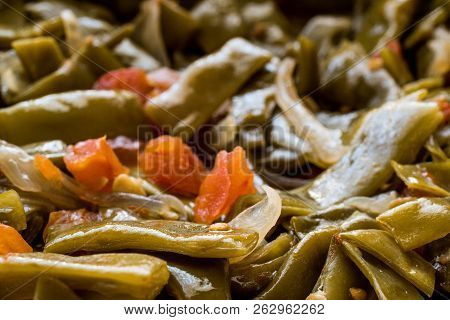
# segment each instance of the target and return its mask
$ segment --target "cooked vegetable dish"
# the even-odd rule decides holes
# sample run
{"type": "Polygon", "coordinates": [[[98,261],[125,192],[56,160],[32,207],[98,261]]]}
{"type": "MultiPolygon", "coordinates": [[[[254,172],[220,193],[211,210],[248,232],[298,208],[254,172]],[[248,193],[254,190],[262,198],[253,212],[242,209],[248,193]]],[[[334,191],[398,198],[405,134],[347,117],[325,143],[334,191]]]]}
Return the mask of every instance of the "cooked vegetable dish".
{"type": "Polygon", "coordinates": [[[450,299],[450,2],[443,0],[189,0],[100,1],[50,0],[36,1],[0,1],[0,299],[310,299],[450,299]]]}

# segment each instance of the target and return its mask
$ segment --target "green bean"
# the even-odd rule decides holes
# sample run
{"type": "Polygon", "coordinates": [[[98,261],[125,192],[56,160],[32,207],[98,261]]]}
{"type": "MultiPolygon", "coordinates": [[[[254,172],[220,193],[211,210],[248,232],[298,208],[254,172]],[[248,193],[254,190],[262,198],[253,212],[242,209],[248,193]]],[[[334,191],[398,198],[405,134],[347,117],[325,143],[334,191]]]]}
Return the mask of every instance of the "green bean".
{"type": "Polygon", "coordinates": [[[335,228],[326,228],[315,232],[312,232],[307,235],[292,249],[288,252],[283,264],[278,271],[274,278],[267,287],[258,295],[257,299],[305,299],[313,289],[326,258],[331,239],[339,230],[335,228]]]}
{"type": "Polygon", "coordinates": [[[106,135],[113,137],[120,135],[125,135],[136,138],[137,132],[136,127],[147,121],[138,98],[135,94],[125,91],[107,91],[89,90],[68,92],[46,96],[38,99],[22,102],[10,107],[0,110],[0,138],[16,144],[24,144],[54,139],[60,139],[67,143],[75,143],[81,140],[106,135]]]}
{"type": "Polygon", "coordinates": [[[147,255],[137,254],[105,254],[75,257],[45,253],[31,253],[29,254],[11,254],[7,256],[0,256],[0,278],[2,282],[0,289],[0,297],[4,299],[24,298],[32,298],[38,277],[45,272],[46,276],[55,278],[62,281],[73,289],[88,290],[103,293],[107,292],[111,297],[120,298],[130,297],[137,299],[149,299],[154,298],[168,281],[169,275],[165,261],[147,255]]]}
{"type": "Polygon", "coordinates": [[[414,288],[415,287],[388,267],[370,255],[363,252],[351,244],[343,240],[342,244],[342,248],[347,255],[358,267],[367,278],[374,289],[379,299],[407,300],[408,299],[419,300],[423,299],[419,292],[414,288]]]}
{"type": "Polygon", "coordinates": [[[34,38],[17,40],[12,43],[12,46],[23,64],[24,68],[31,80],[36,80],[53,72],[58,69],[63,62],[64,58],[63,53],[54,39],[50,37],[38,37],[34,38]]]}
{"type": "Polygon", "coordinates": [[[447,13],[445,8],[437,8],[430,14],[424,17],[414,29],[412,33],[405,39],[405,48],[409,49],[431,36],[432,33],[436,26],[443,22],[447,19],[447,13]]]}
{"type": "Polygon", "coordinates": [[[333,237],[328,253],[328,256],[325,265],[319,278],[312,292],[323,296],[328,300],[347,300],[351,298],[349,290],[352,288],[362,288],[367,287],[364,277],[358,269],[348,257],[343,252],[338,241],[333,237]]]}
{"type": "Polygon", "coordinates": [[[310,197],[316,201],[319,206],[325,208],[354,196],[371,196],[392,176],[393,170],[389,161],[393,160],[402,163],[408,163],[414,160],[418,152],[430,135],[442,121],[442,115],[436,103],[401,100],[393,103],[388,103],[382,107],[372,111],[366,117],[355,137],[350,150],[342,157],[340,161],[320,175],[308,186],[294,190],[293,193],[302,194],[306,193],[310,197]]]}
{"type": "Polygon", "coordinates": [[[366,50],[369,52],[374,49],[379,49],[379,46],[384,44],[385,42],[398,36],[398,33],[403,31],[408,25],[412,18],[416,8],[417,2],[413,0],[408,0],[399,2],[395,0],[380,0],[372,3],[366,11],[362,20],[362,25],[356,36],[356,40],[363,44],[366,50]]]}
{"type": "Polygon", "coordinates": [[[15,190],[9,190],[0,194],[0,223],[5,223],[19,231],[21,231],[27,228],[27,222],[24,210],[24,208],[19,195],[15,190]]]}
{"type": "Polygon", "coordinates": [[[412,165],[401,165],[393,161],[392,165],[396,173],[410,189],[422,191],[433,196],[450,196],[450,161],[438,162],[423,163],[412,165]]]}
{"type": "Polygon", "coordinates": [[[76,300],[80,299],[66,284],[56,278],[41,276],[37,282],[35,290],[33,300],[76,300]]]}
{"type": "Polygon", "coordinates": [[[64,33],[62,21],[60,17],[56,17],[54,18],[48,19],[38,23],[33,26],[27,26],[23,28],[15,27],[7,28],[9,27],[4,27],[0,28],[0,48],[5,49],[10,48],[11,44],[15,41],[21,39],[44,36],[50,36],[59,37],[63,35],[64,33]]]}
{"type": "Polygon", "coordinates": [[[423,291],[426,295],[431,296],[434,290],[434,284],[435,280],[433,267],[415,252],[403,252],[395,241],[386,231],[378,230],[357,230],[339,234],[339,239],[347,242],[369,253],[390,267],[399,274],[412,283],[418,288],[423,291]]]}
{"type": "Polygon", "coordinates": [[[230,294],[229,271],[228,261],[224,259],[205,259],[191,258],[184,256],[164,255],[163,258],[168,264],[170,275],[169,281],[167,287],[169,294],[178,299],[189,300],[226,300],[231,298],[230,294]]]}
{"type": "Polygon", "coordinates": [[[146,107],[146,111],[151,120],[170,131],[186,138],[191,135],[198,126],[204,123],[221,104],[238,90],[248,78],[264,65],[271,57],[270,53],[253,45],[242,39],[233,39],[216,53],[198,60],[187,68],[182,74],[177,84],[153,99],[146,107]],[[224,83],[220,82],[226,77],[234,80],[224,83]]]}
{"type": "Polygon", "coordinates": [[[163,220],[151,220],[136,222],[104,222],[75,226],[60,233],[50,234],[45,247],[45,252],[66,253],[81,251],[100,252],[130,249],[160,251],[177,253],[200,258],[225,258],[238,257],[249,253],[255,247],[258,237],[256,233],[243,230],[221,231],[215,231],[204,225],[187,222],[163,220]]]}
{"type": "Polygon", "coordinates": [[[387,230],[391,232],[395,239],[404,250],[409,250],[417,248],[438,239],[445,237],[450,231],[450,198],[421,198],[416,200],[407,202],[392,209],[380,215],[377,219],[387,230]]]}
{"type": "MultiPolygon", "coordinates": [[[[413,80],[412,75],[405,60],[399,54],[386,47],[380,51],[380,55],[383,61],[383,65],[397,82],[400,86],[413,80]]],[[[408,93],[410,92],[405,92],[408,93]]]]}
{"type": "Polygon", "coordinates": [[[433,77],[429,78],[423,78],[416,81],[405,84],[403,87],[404,92],[408,94],[422,89],[429,89],[429,90],[443,87],[444,83],[444,79],[441,77],[433,77]]]}

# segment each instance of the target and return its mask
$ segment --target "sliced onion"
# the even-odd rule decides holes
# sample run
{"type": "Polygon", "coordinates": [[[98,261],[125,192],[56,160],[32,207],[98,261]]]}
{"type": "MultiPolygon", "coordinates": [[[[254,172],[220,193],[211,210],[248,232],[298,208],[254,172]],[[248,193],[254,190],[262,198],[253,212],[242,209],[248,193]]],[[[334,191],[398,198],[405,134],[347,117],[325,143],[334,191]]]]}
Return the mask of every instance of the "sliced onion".
{"type": "Polygon", "coordinates": [[[149,219],[180,219],[185,220],[188,214],[188,211],[183,202],[174,196],[165,194],[159,194],[151,196],[145,196],[129,193],[121,193],[119,192],[103,194],[105,193],[96,193],[90,192],[84,189],[73,179],[67,175],[63,175],[62,184],[69,190],[78,195],[81,199],[101,207],[112,208],[118,208],[130,211],[139,214],[141,217],[149,219]]]}
{"type": "Polygon", "coordinates": [[[312,152],[305,152],[304,156],[309,161],[325,169],[339,160],[346,150],[341,139],[342,132],[338,130],[329,129],[320,123],[313,113],[308,109],[303,101],[298,95],[293,78],[293,73],[295,66],[295,60],[291,58],[285,58],[280,65],[276,75],[276,100],[286,118],[290,123],[296,135],[305,140],[312,148],[312,152]]]}
{"type": "Polygon", "coordinates": [[[15,187],[23,191],[36,193],[49,200],[58,207],[70,209],[80,207],[81,203],[77,196],[59,184],[47,181],[34,165],[34,158],[19,147],[0,140],[0,170],[15,187]]]}
{"type": "MultiPolygon", "coordinates": [[[[262,187],[266,194],[265,198],[251,207],[248,208],[242,212],[228,223],[234,229],[244,229],[253,231],[258,233],[259,238],[255,249],[263,243],[267,234],[276,224],[281,214],[281,208],[282,204],[281,199],[277,191],[267,186],[262,187]]],[[[232,259],[230,259],[230,263],[237,263],[247,256],[247,255],[232,259]]]]}
{"type": "Polygon", "coordinates": [[[193,214],[193,213],[190,207],[184,204],[181,200],[176,197],[172,195],[164,194],[161,194],[152,196],[155,199],[159,199],[164,202],[170,207],[171,211],[175,211],[179,216],[179,220],[188,221],[189,219],[193,214]]]}
{"type": "Polygon", "coordinates": [[[83,201],[102,207],[113,208],[119,208],[131,211],[139,214],[145,218],[165,218],[176,219],[180,218],[185,219],[189,212],[184,205],[181,200],[173,196],[163,194],[147,197],[129,193],[96,193],[85,190],[77,181],[62,172],[62,180],[55,183],[44,178],[34,164],[34,158],[28,154],[21,148],[0,140],[0,169],[10,182],[17,188],[23,191],[33,193],[47,199],[58,208],[73,209],[84,207],[83,201]]]}

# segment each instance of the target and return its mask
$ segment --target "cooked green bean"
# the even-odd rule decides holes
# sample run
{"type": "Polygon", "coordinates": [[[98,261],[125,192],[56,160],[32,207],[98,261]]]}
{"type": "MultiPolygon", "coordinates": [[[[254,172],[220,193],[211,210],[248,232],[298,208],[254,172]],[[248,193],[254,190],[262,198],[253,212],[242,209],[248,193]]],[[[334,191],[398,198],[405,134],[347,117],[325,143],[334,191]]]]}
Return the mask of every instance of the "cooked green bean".
{"type": "Polygon", "coordinates": [[[309,234],[304,238],[292,249],[287,254],[287,256],[274,278],[257,298],[265,300],[269,299],[305,299],[313,289],[316,281],[320,274],[320,268],[323,264],[326,258],[331,239],[339,230],[335,228],[327,228],[309,234]]]}
{"type": "Polygon", "coordinates": [[[438,196],[450,196],[450,161],[423,163],[412,165],[401,165],[393,161],[392,164],[397,176],[402,179],[405,184],[411,189],[423,191],[431,195],[438,196]]]}
{"type": "Polygon", "coordinates": [[[346,300],[350,299],[350,288],[364,288],[368,285],[364,282],[364,278],[358,269],[344,253],[338,242],[333,237],[329,250],[326,262],[321,274],[313,290],[313,295],[319,294],[323,296],[328,300],[346,300]]]}
{"type": "Polygon", "coordinates": [[[403,252],[392,237],[387,232],[380,230],[357,230],[339,234],[339,238],[343,241],[345,241],[372,255],[389,266],[395,271],[420,289],[429,296],[434,292],[434,271],[431,265],[415,252],[403,252]]]}
{"type": "Polygon", "coordinates": [[[71,289],[89,290],[107,294],[113,297],[120,298],[130,297],[137,299],[145,299],[154,298],[168,281],[169,275],[165,261],[147,255],[135,254],[106,254],[75,257],[45,253],[32,253],[28,254],[11,254],[7,256],[0,256],[0,277],[2,281],[0,288],[0,295],[3,299],[24,298],[33,298],[34,288],[39,277],[44,271],[46,276],[58,279],[67,284],[71,289]]]}
{"type": "Polygon", "coordinates": [[[73,143],[85,139],[104,135],[113,136],[122,135],[137,136],[136,127],[147,122],[137,96],[129,92],[97,91],[74,91],[46,96],[42,98],[22,102],[10,107],[0,110],[0,137],[13,143],[24,144],[54,139],[60,139],[68,143],[73,143]],[[79,124],[83,122],[83,130],[79,130],[79,124]]]}
{"type": "Polygon", "coordinates": [[[61,50],[54,39],[50,37],[37,37],[35,38],[18,40],[12,43],[12,46],[19,57],[25,69],[32,80],[35,80],[49,74],[57,69],[62,63],[64,59],[63,54],[61,50]]]}
{"type": "Polygon", "coordinates": [[[60,233],[50,235],[45,247],[45,252],[66,253],[71,253],[79,251],[100,252],[130,249],[149,250],[178,253],[201,258],[229,258],[242,256],[250,252],[256,244],[258,237],[256,233],[244,230],[222,231],[216,231],[205,225],[186,222],[150,220],[143,222],[105,222],[76,226],[60,233]]]}
{"type": "Polygon", "coordinates": [[[0,223],[5,223],[20,231],[27,228],[27,223],[23,205],[19,196],[17,192],[13,190],[9,190],[0,194],[0,223]]]}
{"type": "Polygon", "coordinates": [[[382,107],[371,112],[366,118],[360,129],[356,134],[350,150],[344,155],[340,161],[326,171],[316,179],[305,190],[299,189],[294,192],[299,193],[305,192],[322,207],[326,207],[347,199],[353,196],[369,196],[374,194],[391,176],[393,172],[390,161],[394,160],[404,164],[413,161],[417,153],[431,133],[435,130],[442,120],[442,114],[436,104],[424,102],[418,102],[406,100],[387,104],[382,107]],[[427,122],[427,127],[421,124],[427,122]]]}
{"type": "Polygon", "coordinates": [[[76,300],[80,299],[66,284],[59,280],[55,278],[48,277],[42,276],[44,277],[40,277],[36,284],[36,287],[33,299],[36,300],[76,300]]]}
{"type": "Polygon", "coordinates": [[[226,300],[231,298],[230,291],[230,285],[228,280],[229,276],[229,269],[228,262],[224,259],[196,259],[183,256],[168,256],[166,255],[162,257],[167,261],[170,274],[169,283],[168,281],[167,289],[171,295],[178,299],[187,300],[226,300]]]}
{"type": "Polygon", "coordinates": [[[450,232],[450,198],[421,198],[414,201],[407,202],[392,209],[380,215],[377,219],[381,224],[385,226],[387,230],[391,232],[398,243],[405,250],[415,249],[433,241],[444,237],[450,232]]]}
{"type": "Polygon", "coordinates": [[[369,281],[374,289],[379,299],[383,299],[406,300],[411,299],[418,300],[423,299],[419,292],[414,288],[415,287],[381,262],[376,259],[369,254],[366,254],[351,244],[343,240],[342,246],[349,258],[354,262],[369,281]]]}
{"type": "Polygon", "coordinates": [[[242,39],[234,39],[229,42],[218,52],[195,62],[184,71],[179,81],[167,91],[153,99],[146,107],[146,111],[151,120],[178,135],[185,133],[189,136],[214,113],[224,101],[236,92],[250,76],[263,66],[263,64],[269,61],[271,56],[269,52],[257,47],[242,39]],[[218,86],[216,85],[224,78],[229,78],[234,80],[218,86]]]}

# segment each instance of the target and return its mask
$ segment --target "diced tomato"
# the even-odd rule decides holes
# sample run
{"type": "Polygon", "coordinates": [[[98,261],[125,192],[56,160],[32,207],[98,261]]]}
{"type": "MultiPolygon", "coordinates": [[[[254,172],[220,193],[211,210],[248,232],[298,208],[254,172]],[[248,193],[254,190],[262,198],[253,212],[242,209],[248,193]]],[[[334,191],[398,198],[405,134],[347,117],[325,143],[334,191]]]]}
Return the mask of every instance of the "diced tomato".
{"type": "Polygon", "coordinates": [[[62,174],[59,168],[54,165],[53,162],[43,155],[37,154],[34,158],[34,162],[35,166],[46,179],[50,181],[61,181],[62,177],[62,174]]]}
{"type": "Polygon", "coordinates": [[[199,195],[196,199],[195,204],[195,221],[199,223],[205,223],[210,224],[222,214],[224,208],[227,204],[227,200],[230,195],[231,179],[228,170],[228,155],[226,151],[221,151],[216,155],[215,165],[212,171],[207,175],[200,188],[199,195]]]}
{"type": "Polygon", "coordinates": [[[78,210],[63,210],[50,213],[47,225],[45,228],[43,234],[45,240],[49,232],[53,229],[57,227],[64,228],[68,228],[73,226],[91,222],[99,221],[102,219],[98,213],[91,212],[84,209],[78,210]]]}
{"type": "Polygon", "coordinates": [[[172,84],[176,82],[179,78],[179,74],[177,71],[164,67],[151,72],[147,75],[144,71],[136,68],[124,68],[111,71],[101,76],[94,85],[93,88],[97,90],[126,90],[134,92],[139,95],[143,103],[148,97],[153,97],[165,91],[170,88],[172,84]]]}
{"type": "Polygon", "coordinates": [[[18,231],[11,227],[0,223],[0,255],[11,253],[28,253],[34,251],[22,237],[18,231]]]}
{"type": "Polygon", "coordinates": [[[149,96],[153,97],[167,90],[179,79],[180,75],[177,71],[164,67],[153,71],[148,74],[148,78],[149,82],[152,87],[152,91],[149,91],[149,96]]]}
{"type": "Polygon", "coordinates": [[[450,119],[450,103],[448,101],[444,100],[439,100],[438,103],[442,112],[444,116],[445,121],[448,122],[450,119]]]}
{"type": "Polygon", "coordinates": [[[253,182],[254,176],[247,163],[244,150],[240,147],[236,147],[230,154],[225,151],[218,152],[214,167],[210,174],[206,177],[202,184],[197,198],[195,204],[195,213],[194,217],[196,222],[201,223],[211,224],[222,215],[227,215],[235,201],[240,196],[248,194],[252,194],[256,192],[253,182]]]}
{"type": "Polygon", "coordinates": [[[97,90],[125,90],[132,91],[139,95],[143,103],[146,99],[146,95],[153,89],[149,82],[146,73],[142,70],[135,68],[121,68],[123,69],[114,70],[107,73],[100,77],[94,85],[93,88],[97,90]]]}
{"type": "Polygon", "coordinates": [[[197,195],[206,171],[201,161],[192,151],[180,138],[164,135],[149,141],[140,157],[140,167],[142,168],[149,180],[173,193],[188,196],[197,195]]]}
{"type": "Polygon", "coordinates": [[[105,137],[97,139],[91,139],[80,142],[73,146],[69,146],[67,152],[64,157],[64,162],[67,168],[75,178],[79,182],[87,188],[94,191],[110,191],[113,182],[115,177],[122,173],[127,173],[128,169],[122,165],[114,152],[108,144],[105,137]]]}
{"type": "Polygon", "coordinates": [[[224,213],[228,213],[231,207],[239,196],[246,194],[252,194],[256,192],[253,182],[254,177],[253,173],[248,166],[244,149],[240,147],[236,147],[232,152],[228,154],[228,170],[231,180],[230,190],[226,205],[223,209],[224,213]]]}

